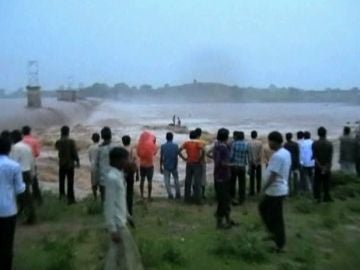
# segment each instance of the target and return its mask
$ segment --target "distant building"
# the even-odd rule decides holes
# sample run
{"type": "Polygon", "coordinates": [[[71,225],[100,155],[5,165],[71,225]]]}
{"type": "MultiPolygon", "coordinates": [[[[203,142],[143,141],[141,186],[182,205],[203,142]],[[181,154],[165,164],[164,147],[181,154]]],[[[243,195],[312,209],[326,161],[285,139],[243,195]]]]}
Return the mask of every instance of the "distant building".
{"type": "Polygon", "coordinates": [[[73,90],[58,90],[57,93],[57,99],[58,101],[75,102],[77,101],[77,91],[73,90]]]}

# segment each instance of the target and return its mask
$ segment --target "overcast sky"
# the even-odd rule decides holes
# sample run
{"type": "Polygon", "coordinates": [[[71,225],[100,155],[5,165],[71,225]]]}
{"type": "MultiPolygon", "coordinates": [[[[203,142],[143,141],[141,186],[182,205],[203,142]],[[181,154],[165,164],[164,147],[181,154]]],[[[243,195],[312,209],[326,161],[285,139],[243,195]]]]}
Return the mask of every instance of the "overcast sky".
{"type": "Polygon", "coordinates": [[[119,82],[125,82],[131,85],[151,84],[155,86],[170,85],[192,82],[195,77],[198,81],[219,82],[244,86],[267,86],[272,83],[278,86],[293,86],[310,89],[315,88],[335,87],[348,88],[360,85],[360,0],[232,0],[75,0],[0,0],[0,87],[12,91],[27,84],[26,64],[28,60],[38,59],[40,68],[40,81],[43,88],[50,89],[68,85],[69,77],[73,77],[75,87],[81,82],[86,85],[101,81],[110,85],[119,82]]]}

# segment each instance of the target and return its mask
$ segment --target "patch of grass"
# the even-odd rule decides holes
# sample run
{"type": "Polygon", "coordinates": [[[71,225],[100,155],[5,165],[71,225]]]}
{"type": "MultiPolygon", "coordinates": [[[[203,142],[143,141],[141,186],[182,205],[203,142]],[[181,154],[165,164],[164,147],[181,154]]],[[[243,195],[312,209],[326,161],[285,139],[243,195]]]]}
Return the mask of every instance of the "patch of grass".
{"type": "Polygon", "coordinates": [[[145,239],[140,239],[138,242],[139,248],[142,258],[143,263],[147,270],[148,269],[156,269],[161,265],[162,261],[161,254],[160,252],[158,243],[154,241],[152,241],[145,239]]]}
{"type": "Polygon", "coordinates": [[[91,198],[87,198],[84,202],[85,202],[85,212],[89,215],[101,215],[103,211],[103,209],[102,205],[100,201],[96,201],[91,198]]]}
{"type": "Polygon", "coordinates": [[[54,222],[59,220],[62,216],[68,209],[66,202],[64,202],[58,199],[55,195],[50,192],[45,192],[43,193],[43,197],[44,203],[40,207],[36,209],[37,213],[38,220],[42,222],[54,222]]]}
{"type": "Polygon", "coordinates": [[[348,208],[351,212],[356,213],[360,213],[360,201],[358,200],[350,200],[352,201],[348,201],[346,204],[347,210],[348,208]]]}
{"type": "Polygon", "coordinates": [[[173,242],[168,241],[163,244],[163,252],[162,259],[172,265],[178,266],[182,266],[186,265],[186,259],[182,252],[173,242]]]}
{"type": "Polygon", "coordinates": [[[302,200],[298,200],[294,205],[294,209],[297,210],[295,211],[301,214],[308,214],[312,213],[314,209],[314,205],[311,200],[307,199],[300,199],[302,200]]]}

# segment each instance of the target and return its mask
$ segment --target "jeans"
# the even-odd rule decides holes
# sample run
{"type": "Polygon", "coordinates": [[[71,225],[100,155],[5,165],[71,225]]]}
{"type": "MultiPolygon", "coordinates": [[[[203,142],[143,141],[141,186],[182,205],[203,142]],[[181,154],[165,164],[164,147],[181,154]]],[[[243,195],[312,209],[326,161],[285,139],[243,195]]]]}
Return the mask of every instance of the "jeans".
{"type": "Polygon", "coordinates": [[[323,200],[326,201],[331,201],[330,191],[331,181],[331,173],[330,171],[323,173],[321,169],[317,167],[315,167],[314,187],[314,197],[319,203],[322,199],[321,193],[324,193],[323,200]]]}
{"type": "Polygon", "coordinates": [[[200,203],[201,201],[201,189],[202,185],[201,181],[202,171],[202,164],[200,163],[189,163],[189,161],[186,165],[185,189],[184,196],[184,197],[186,201],[190,201],[191,199],[191,187],[194,186],[194,198],[195,202],[200,203]]]}
{"type": "Polygon", "coordinates": [[[14,237],[15,233],[16,221],[16,214],[15,216],[7,217],[0,217],[0,269],[3,270],[12,270],[13,251],[14,237]]]}
{"type": "Polygon", "coordinates": [[[262,168],[261,164],[257,165],[250,165],[250,194],[251,196],[255,195],[255,178],[256,180],[256,191],[258,195],[261,191],[262,172],[262,168]]]}
{"type": "Polygon", "coordinates": [[[245,199],[246,187],[246,167],[241,167],[237,166],[232,168],[231,173],[230,188],[230,192],[229,190],[232,199],[234,199],[236,195],[236,184],[238,181],[238,199],[240,204],[244,203],[245,199]]]}
{"type": "Polygon", "coordinates": [[[64,197],[65,195],[65,181],[67,178],[67,198],[69,203],[71,203],[75,202],[74,189],[74,168],[65,167],[61,167],[60,165],[59,172],[59,189],[60,197],[64,197]]]}
{"type": "Polygon", "coordinates": [[[231,197],[229,191],[229,182],[227,181],[216,181],[215,179],[215,188],[216,196],[218,204],[216,214],[217,218],[220,219],[225,217],[229,218],[231,210],[231,197]]]}
{"type": "Polygon", "coordinates": [[[278,248],[283,248],[286,242],[285,227],[283,213],[283,201],[286,196],[271,196],[265,195],[262,199],[259,204],[259,211],[261,218],[272,237],[274,237],[274,240],[278,248]]]}
{"type": "Polygon", "coordinates": [[[298,169],[291,169],[289,175],[289,183],[288,181],[290,195],[296,195],[298,191],[299,187],[299,175],[300,173],[298,169]]]}
{"type": "Polygon", "coordinates": [[[24,204],[22,209],[20,209],[20,212],[24,211],[26,216],[26,222],[31,223],[33,223],[36,219],[35,209],[34,202],[32,186],[32,178],[31,173],[29,170],[28,172],[24,172],[22,173],[24,182],[26,186],[25,192],[24,195],[24,200],[23,204],[24,204]]]}
{"type": "Polygon", "coordinates": [[[302,166],[300,170],[300,178],[299,189],[304,192],[309,191],[311,191],[313,188],[313,182],[314,168],[312,167],[306,167],[302,166]]]}
{"type": "Polygon", "coordinates": [[[172,194],[170,181],[171,175],[173,176],[174,180],[176,196],[176,198],[180,198],[181,196],[179,180],[179,177],[177,169],[171,170],[164,169],[164,179],[165,185],[168,195],[169,198],[173,198],[173,194],[172,194]]]}
{"type": "Polygon", "coordinates": [[[126,195],[127,207],[128,211],[131,216],[133,215],[133,204],[134,186],[134,178],[135,174],[134,173],[130,173],[125,176],[126,183],[126,195]]]}

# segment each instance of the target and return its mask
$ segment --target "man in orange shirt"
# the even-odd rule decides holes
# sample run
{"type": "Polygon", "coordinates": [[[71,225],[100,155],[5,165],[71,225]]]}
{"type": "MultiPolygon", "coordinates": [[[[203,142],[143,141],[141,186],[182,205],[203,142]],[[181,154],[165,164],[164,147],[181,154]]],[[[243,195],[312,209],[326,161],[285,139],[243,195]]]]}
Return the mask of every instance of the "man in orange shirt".
{"type": "Polygon", "coordinates": [[[140,187],[141,199],[144,199],[144,187],[145,179],[149,180],[148,181],[148,199],[151,200],[152,186],[152,181],[154,173],[154,159],[157,152],[156,142],[156,138],[153,134],[148,131],[144,131],[141,135],[137,147],[137,154],[139,158],[140,164],[140,176],[141,180],[140,183],[140,187]]]}
{"type": "Polygon", "coordinates": [[[189,202],[191,199],[191,187],[194,186],[194,198],[195,202],[199,204],[201,203],[202,173],[202,161],[204,157],[204,153],[203,144],[197,140],[197,133],[194,131],[190,131],[190,140],[185,142],[179,150],[179,155],[186,163],[185,193],[184,194],[185,201],[189,202]],[[187,157],[184,156],[182,152],[184,150],[186,151],[187,157]]]}
{"type": "Polygon", "coordinates": [[[40,155],[41,148],[39,140],[32,136],[31,131],[31,127],[25,125],[22,129],[23,138],[22,141],[30,147],[35,161],[34,175],[32,181],[32,185],[33,195],[34,199],[39,203],[37,204],[42,204],[43,201],[38,179],[37,171],[36,160],[40,155]]]}

